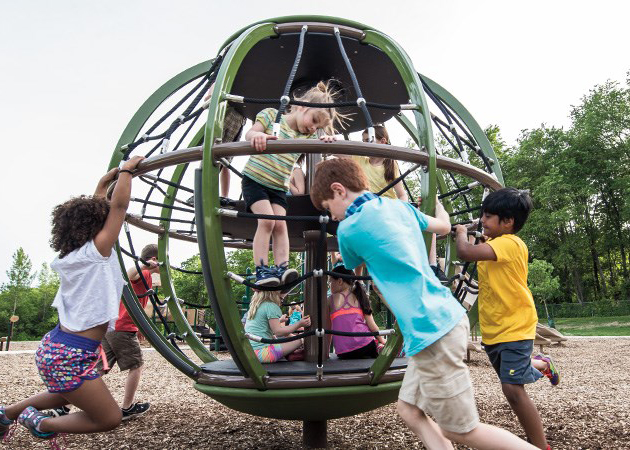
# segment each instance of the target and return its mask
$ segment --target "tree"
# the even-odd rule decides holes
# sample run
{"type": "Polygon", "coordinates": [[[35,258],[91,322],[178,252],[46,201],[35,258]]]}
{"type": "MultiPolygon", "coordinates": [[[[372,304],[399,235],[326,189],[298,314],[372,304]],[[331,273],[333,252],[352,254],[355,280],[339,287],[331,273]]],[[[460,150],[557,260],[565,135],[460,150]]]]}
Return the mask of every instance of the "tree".
{"type": "Polygon", "coordinates": [[[554,268],[552,264],[544,260],[534,259],[528,266],[528,281],[529,287],[535,300],[541,302],[545,303],[555,300],[560,294],[560,285],[558,277],[553,275],[554,268]]]}
{"type": "Polygon", "coordinates": [[[14,315],[17,308],[17,304],[21,297],[30,287],[35,275],[31,273],[32,268],[32,264],[29,258],[21,246],[12,256],[13,259],[11,267],[6,272],[9,279],[7,289],[11,294],[10,296],[13,302],[13,313],[14,315]]]}

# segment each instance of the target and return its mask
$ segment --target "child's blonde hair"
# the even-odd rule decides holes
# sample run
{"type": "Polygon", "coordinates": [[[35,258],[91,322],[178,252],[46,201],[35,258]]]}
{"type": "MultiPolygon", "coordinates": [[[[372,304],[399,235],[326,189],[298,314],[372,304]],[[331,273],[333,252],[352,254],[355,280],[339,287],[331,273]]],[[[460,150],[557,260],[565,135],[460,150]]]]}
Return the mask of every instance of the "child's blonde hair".
{"type": "MultiPolygon", "coordinates": [[[[340,92],[331,86],[336,81],[331,79],[325,82],[323,81],[318,82],[317,85],[309,89],[303,94],[299,96],[294,96],[295,100],[316,103],[335,103],[340,96],[340,92]]],[[[326,124],[323,128],[326,133],[331,135],[336,133],[337,128],[343,130],[350,115],[338,113],[335,108],[316,108],[316,116],[319,115],[326,124]]]]}
{"type": "Polygon", "coordinates": [[[279,291],[256,291],[252,297],[249,308],[247,316],[247,320],[252,320],[255,316],[258,309],[262,303],[267,302],[272,302],[281,307],[282,301],[279,291]]]}

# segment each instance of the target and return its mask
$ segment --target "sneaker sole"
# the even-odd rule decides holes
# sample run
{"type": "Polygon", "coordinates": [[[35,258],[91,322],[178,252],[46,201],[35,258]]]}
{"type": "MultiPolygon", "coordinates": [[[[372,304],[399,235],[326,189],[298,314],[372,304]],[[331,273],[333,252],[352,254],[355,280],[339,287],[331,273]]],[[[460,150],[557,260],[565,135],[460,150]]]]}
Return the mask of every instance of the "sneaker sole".
{"type": "Polygon", "coordinates": [[[274,278],[269,278],[260,280],[255,283],[255,284],[260,286],[275,287],[280,285],[280,281],[278,278],[272,277],[274,278]]]}
{"type": "MultiPolygon", "coordinates": [[[[291,283],[298,279],[299,277],[299,273],[294,269],[287,269],[282,276],[282,283],[280,284],[286,284],[291,283]]],[[[285,293],[291,290],[293,288],[288,288],[290,289],[284,289],[280,292],[285,293]]]]}

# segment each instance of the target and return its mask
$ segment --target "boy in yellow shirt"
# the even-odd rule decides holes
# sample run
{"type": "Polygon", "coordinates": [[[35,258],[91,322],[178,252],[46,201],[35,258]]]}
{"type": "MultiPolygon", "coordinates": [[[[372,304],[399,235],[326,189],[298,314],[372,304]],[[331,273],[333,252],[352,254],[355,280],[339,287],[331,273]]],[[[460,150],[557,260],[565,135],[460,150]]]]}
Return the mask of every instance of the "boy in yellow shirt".
{"type": "Polygon", "coordinates": [[[531,199],[527,193],[513,188],[504,188],[489,194],[482,203],[482,224],[487,241],[476,245],[468,243],[466,227],[459,225],[455,228],[458,259],[466,261],[478,261],[479,295],[478,299],[479,319],[484,348],[502,384],[503,393],[521,423],[530,442],[541,449],[550,448],[547,443],[539,413],[524,388],[524,384],[534,382],[544,375],[548,377],[553,385],[558,385],[559,375],[550,357],[541,355],[531,358],[538,319],[532,295],[527,285],[528,263],[528,248],[516,234],[525,223],[532,207],[531,199]]]}

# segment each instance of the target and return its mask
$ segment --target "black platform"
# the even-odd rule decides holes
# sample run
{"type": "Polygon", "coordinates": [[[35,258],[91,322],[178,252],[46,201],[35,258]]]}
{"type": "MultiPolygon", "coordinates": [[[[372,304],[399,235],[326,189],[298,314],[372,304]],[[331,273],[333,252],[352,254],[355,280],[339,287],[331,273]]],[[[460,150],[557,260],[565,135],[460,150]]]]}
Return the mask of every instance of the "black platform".
{"type": "MultiPolygon", "coordinates": [[[[335,374],[368,372],[375,360],[370,358],[349,360],[339,360],[335,354],[331,354],[329,359],[323,363],[324,370],[324,374],[335,374]]],[[[311,375],[316,374],[316,362],[299,361],[291,362],[284,360],[274,363],[266,363],[264,366],[269,375],[281,376],[298,375],[311,375]]],[[[203,364],[201,367],[204,373],[232,376],[240,376],[240,372],[232,360],[222,360],[203,364]]],[[[407,365],[407,358],[395,358],[389,369],[404,369],[407,365]]]]}

